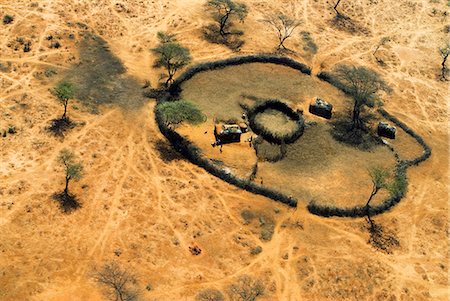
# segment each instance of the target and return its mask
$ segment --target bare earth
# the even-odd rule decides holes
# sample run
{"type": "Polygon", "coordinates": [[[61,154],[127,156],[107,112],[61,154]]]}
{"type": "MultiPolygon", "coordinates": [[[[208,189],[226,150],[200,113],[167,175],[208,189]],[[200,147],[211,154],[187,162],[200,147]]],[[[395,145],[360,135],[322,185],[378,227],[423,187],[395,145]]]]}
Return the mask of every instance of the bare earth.
{"type": "Polygon", "coordinates": [[[69,116],[80,124],[61,139],[53,137],[45,130],[50,120],[61,115],[62,109],[48,90],[80,59],[78,51],[82,31],[87,30],[100,36],[108,43],[112,53],[122,60],[129,74],[142,84],[149,79],[154,87],[163,71],[151,68],[154,58],[148,50],[157,44],[156,31],[167,30],[176,33],[180,42],[189,47],[195,62],[224,58],[234,54],[227,48],[204,41],[200,30],[210,21],[200,0],[149,1],[71,0],[14,1],[0,0],[0,17],[8,13],[16,18],[11,25],[0,24],[0,131],[14,124],[18,132],[0,139],[0,300],[103,300],[100,288],[91,278],[93,268],[113,260],[137,275],[142,300],[194,300],[198,292],[209,287],[223,291],[241,275],[248,275],[265,283],[265,293],[261,300],[448,300],[448,185],[449,181],[448,84],[437,80],[441,60],[437,51],[449,37],[442,29],[449,23],[447,1],[366,0],[342,1],[341,10],[357,22],[359,30],[356,34],[338,29],[331,24],[333,3],[322,0],[282,1],[248,0],[249,16],[241,27],[245,33],[242,54],[274,51],[275,35],[260,21],[264,12],[282,9],[304,20],[300,30],[309,31],[319,48],[315,56],[305,53],[298,31],[286,44],[294,53],[291,57],[312,66],[314,74],[340,63],[360,64],[378,70],[394,89],[394,93],[384,100],[385,108],[417,131],[433,148],[430,160],[407,172],[410,184],[406,198],[391,211],[374,219],[397,236],[401,245],[390,254],[378,251],[368,243],[367,222],[362,219],[323,218],[312,215],[302,206],[295,210],[228,185],[173,153],[154,123],[153,100],[128,110],[115,105],[101,106],[97,115],[75,101],[69,107],[69,116]],[[63,174],[55,159],[63,147],[72,147],[85,164],[86,176],[79,182],[73,183],[72,189],[82,202],[82,207],[69,215],[63,214],[50,196],[63,188],[63,174]],[[259,221],[245,224],[240,212],[247,209],[275,222],[271,241],[261,239],[259,221]],[[371,54],[375,46],[384,35],[392,40],[378,51],[386,66],[380,66],[371,54]],[[31,41],[31,51],[14,50],[18,37],[31,41]],[[46,36],[60,36],[61,49],[53,49],[46,36]],[[195,257],[188,249],[195,244],[201,248],[201,254],[195,257]],[[262,252],[256,255],[249,253],[256,246],[262,246],[262,252]]]}

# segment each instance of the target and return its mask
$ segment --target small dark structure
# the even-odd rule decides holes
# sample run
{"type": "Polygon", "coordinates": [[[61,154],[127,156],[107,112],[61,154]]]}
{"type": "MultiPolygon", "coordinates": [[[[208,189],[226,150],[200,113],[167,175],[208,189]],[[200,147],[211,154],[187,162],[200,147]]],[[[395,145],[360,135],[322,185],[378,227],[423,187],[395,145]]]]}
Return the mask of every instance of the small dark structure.
{"type": "Polygon", "coordinates": [[[396,127],[392,126],[391,126],[386,122],[379,122],[377,130],[378,135],[384,137],[391,139],[395,139],[396,131],[396,127]]]}
{"type": "Polygon", "coordinates": [[[224,144],[229,143],[240,142],[242,131],[239,125],[235,124],[216,124],[214,129],[214,133],[216,140],[219,144],[224,144]]]}
{"type": "Polygon", "coordinates": [[[310,102],[309,108],[309,112],[315,115],[328,119],[330,119],[332,115],[332,111],[333,105],[317,97],[316,96],[311,104],[310,102]]]}

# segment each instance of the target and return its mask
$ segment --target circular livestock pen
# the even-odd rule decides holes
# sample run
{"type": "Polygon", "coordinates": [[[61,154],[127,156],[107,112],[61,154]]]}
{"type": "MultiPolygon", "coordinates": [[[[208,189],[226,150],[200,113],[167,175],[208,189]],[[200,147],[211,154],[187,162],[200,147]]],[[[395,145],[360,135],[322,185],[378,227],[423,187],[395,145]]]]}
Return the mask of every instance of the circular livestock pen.
{"type": "Polygon", "coordinates": [[[289,144],[294,142],[299,138],[300,138],[304,131],[304,120],[302,116],[291,108],[285,103],[278,100],[268,100],[255,106],[249,110],[248,115],[250,127],[254,133],[260,136],[270,143],[280,144],[284,143],[289,144]],[[272,112],[273,119],[279,119],[272,122],[262,122],[260,116],[272,112]],[[273,112],[277,112],[281,113],[281,118],[277,117],[273,112]],[[284,125],[280,123],[287,124],[286,129],[280,128],[284,125]],[[279,120],[285,118],[284,122],[279,120]]]}

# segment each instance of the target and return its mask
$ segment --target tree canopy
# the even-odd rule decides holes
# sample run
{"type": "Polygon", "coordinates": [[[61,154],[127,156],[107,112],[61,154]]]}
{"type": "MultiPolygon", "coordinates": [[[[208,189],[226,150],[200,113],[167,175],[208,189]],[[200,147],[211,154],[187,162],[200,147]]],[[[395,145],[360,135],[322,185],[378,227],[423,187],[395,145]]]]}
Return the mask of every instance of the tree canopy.
{"type": "Polygon", "coordinates": [[[233,18],[237,18],[238,20],[243,21],[247,15],[248,11],[246,6],[244,3],[236,2],[229,0],[211,0],[206,4],[213,10],[212,15],[214,20],[218,22],[220,35],[223,37],[231,32],[226,31],[229,27],[233,18]]]}
{"type": "Polygon", "coordinates": [[[77,181],[81,179],[83,175],[83,166],[80,162],[76,162],[76,157],[74,153],[70,150],[65,148],[60,151],[58,158],[58,162],[63,166],[65,173],[65,177],[66,183],[64,191],[65,194],[68,194],[68,186],[71,179],[77,181]]]}
{"type": "Polygon", "coordinates": [[[67,108],[69,100],[73,98],[75,94],[75,87],[72,83],[65,81],[60,81],[53,90],[52,92],[57,98],[60,103],[63,104],[64,108],[64,112],[61,119],[65,119],[67,114],[67,108]]]}
{"type": "Polygon", "coordinates": [[[206,117],[196,105],[190,102],[182,100],[175,101],[165,102],[158,105],[157,110],[162,117],[166,125],[178,125],[184,122],[192,124],[197,124],[201,123],[205,121],[206,117]]]}
{"type": "Polygon", "coordinates": [[[174,76],[177,71],[190,63],[191,59],[189,50],[177,42],[174,35],[167,34],[159,31],[158,36],[160,43],[157,47],[152,49],[152,52],[157,55],[157,59],[155,63],[155,67],[162,67],[166,69],[168,73],[168,77],[166,83],[166,87],[173,81],[174,76]]]}
{"type": "Polygon", "coordinates": [[[278,15],[273,15],[265,17],[262,21],[270,25],[276,32],[279,43],[276,50],[280,50],[281,48],[286,49],[284,45],[285,40],[289,38],[293,33],[296,28],[301,24],[301,21],[294,18],[289,17],[283,14],[276,14],[278,15]]]}
{"type": "Polygon", "coordinates": [[[342,89],[349,94],[353,96],[354,102],[353,102],[352,125],[352,129],[360,129],[364,127],[360,117],[361,110],[363,106],[373,107],[377,98],[377,92],[381,90],[388,92],[392,91],[391,90],[387,83],[382,79],[378,73],[368,68],[361,66],[339,65],[335,68],[334,73],[338,79],[342,89]]]}

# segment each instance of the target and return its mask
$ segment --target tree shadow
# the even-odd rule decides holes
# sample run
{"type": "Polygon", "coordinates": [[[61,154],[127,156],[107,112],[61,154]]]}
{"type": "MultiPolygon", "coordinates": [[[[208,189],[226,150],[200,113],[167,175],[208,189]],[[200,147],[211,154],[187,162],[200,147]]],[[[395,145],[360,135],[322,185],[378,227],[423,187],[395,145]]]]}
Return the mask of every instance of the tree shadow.
{"type": "Polygon", "coordinates": [[[334,18],[330,20],[331,25],[337,29],[343,31],[353,34],[357,34],[368,35],[370,34],[370,30],[357,22],[353,20],[348,16],[341,13],[338,13],[334,18]]]}
{"type": "Polygon", "coordinates": [[[47,127],[48,132],[49,132],[55,136],[60,137],[64,137],[65,132],[75,127],[76,125],[77,124],[68,118],[55,118],[57,119],[52,119],[48,128],[47,127]]]}
{"type": "Polygon", "coordinates": [[[81,207],[81,205],[77,198],[73,195],[69,193],[61,192],[53,194],[52,199],[58,202],[60,206],[60,208],[63,212],[68,214],[81,207]]]}
{"type": "MultiPolygon", "coordinates": [[[[224,45],[230,49],[235,52],[239,52],[245,42],[239,37],[243,35],[243,32],[238,30],[228,30],[228,33],[223,37],[220,33],[220,27],[215,24],[211,24],[203,27],[203,35],[206,40],[211,43],[224,45]]],[[[228,27],[231,27],[231,23],[228,27]]]]}
{"type": "Polygon", "coordinates": [[[173,161],[184,160],[184,158],[181,154],[174,150],[172,146],[166,141],[160,139],[156,141],[155,145],[156,149],[158,152],[160,157],[165,163],[169,163],[173,161]]]}
{"type": "MultiPolygon", "coordinates": [[[[372,150],[375,146],[383,145],[382,140],[378,137],[372,134],[366,129],[353,129],[351,122],[344,118],[338,118],[331,122],[332,127],[330,131],[331,136],[337,141],[357,148],[364,151],[368,151],[372,150]]],[[[366,117],[365,122],[366,120],[371,117],[366,117]]]]}
{"type": "Polygon", "coordinates": [[[396,235],[393,233],[386,232],[382,226],[378,224],[371,222],[373,223],[368,225],[370,235],[368,243],[378,250],[379,250],[388,254],[392,254],[393,250],[400,247],[400,243],[396,235]]]}

